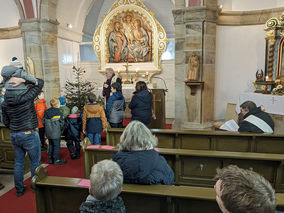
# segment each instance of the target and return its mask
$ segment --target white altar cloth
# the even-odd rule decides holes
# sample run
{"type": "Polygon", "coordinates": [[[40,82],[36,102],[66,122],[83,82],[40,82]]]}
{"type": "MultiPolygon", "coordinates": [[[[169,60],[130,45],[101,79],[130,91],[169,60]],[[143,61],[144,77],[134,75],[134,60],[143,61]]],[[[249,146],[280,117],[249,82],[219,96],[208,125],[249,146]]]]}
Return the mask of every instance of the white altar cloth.
{"type": "Polygon", "coordinates": [[[240,94],[238,102],[236,106],[236,110],[238,114],[240,111],[240,105],[244,102],[249,100],[254,102],[257,106],[262,106],[265,110],[267,113],[280,115],[284,115],[284,96],[279,96],[267,94],[253,93],[242,93],[244,94],[240,94]]]}

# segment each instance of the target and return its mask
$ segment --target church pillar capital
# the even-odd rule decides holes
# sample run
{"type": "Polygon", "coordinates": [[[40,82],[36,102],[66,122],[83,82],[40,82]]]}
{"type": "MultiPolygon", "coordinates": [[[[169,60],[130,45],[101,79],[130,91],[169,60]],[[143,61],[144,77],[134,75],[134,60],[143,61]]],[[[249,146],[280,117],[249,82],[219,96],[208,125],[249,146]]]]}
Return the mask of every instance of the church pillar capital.
{"type": "Polygon", "coordinates": [[[21,27],[22,32],[31,32],[35,31],[42,32],[47,32],[57,34],[59,22],[57,20],[45,19],[21,19],[19,23],[21,27]]]}

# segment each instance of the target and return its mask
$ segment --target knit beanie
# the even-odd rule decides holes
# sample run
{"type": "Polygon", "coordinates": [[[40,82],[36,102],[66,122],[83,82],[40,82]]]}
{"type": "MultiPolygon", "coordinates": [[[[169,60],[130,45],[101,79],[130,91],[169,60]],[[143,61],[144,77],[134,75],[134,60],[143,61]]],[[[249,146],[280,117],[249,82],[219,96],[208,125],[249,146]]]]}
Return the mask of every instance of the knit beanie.
{"type": "Polygon", "coordinates": [[[79,107],[75,106],[71,109],[71,114],[77,114],[78,112],[78,108],[79,107]]]}
{"type": "Polygon", "coordinates": [[[13,57],[11,61],[10,65],[13,66],[20,68],[23,68],[23,66],[19,61],[17,58],[18,57],[13,57]]]}
{"type": "Polygon", "coordinates": [[[59,98],[60,104],[62,106],[64,106],[66,103],[66,98],[62,97],[59,98]]]}

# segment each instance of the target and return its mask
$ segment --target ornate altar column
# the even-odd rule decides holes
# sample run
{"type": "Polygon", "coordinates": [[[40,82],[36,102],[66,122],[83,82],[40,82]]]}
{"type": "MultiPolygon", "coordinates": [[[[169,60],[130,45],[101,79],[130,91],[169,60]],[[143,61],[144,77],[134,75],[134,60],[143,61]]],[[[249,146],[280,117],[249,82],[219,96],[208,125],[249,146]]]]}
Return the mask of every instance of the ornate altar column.
{"type": "Polygon", "coordinates": [[[56,14],[56,4],[47,1],[42,3],[41,18],[24,19],[20,20],[21,27],[24,46],[24,52],[25,58],[30,57],[34,64],[35,73],[37,77],[44,79],[45,83],[44,89],[46,100],[50,100],[54,97],[60,97],[60,89],[59,72],[58,59],[57,36],[57,29],[58,23],[55,16],[56,14]]]}
{"type": "Polygon", "coordinates": [[[214,97],[215,75],[215,62],[216,40],[217,3],[217,0],[209,0],[199,1],[202,6],[186,7],[181,7],[181,0],[176,0],[176,8],[173,12],[175,23],[175,86],[175,117],[174,128],[195,129],[204,129],[212,126],[211,121],[213,121],[214,109],[214,97]],[[189,59],[193,55],[197,55],[200,61],[199,76],[198,81],[188,87],[189,83],[184,84],[187,74],[189,59]]]}

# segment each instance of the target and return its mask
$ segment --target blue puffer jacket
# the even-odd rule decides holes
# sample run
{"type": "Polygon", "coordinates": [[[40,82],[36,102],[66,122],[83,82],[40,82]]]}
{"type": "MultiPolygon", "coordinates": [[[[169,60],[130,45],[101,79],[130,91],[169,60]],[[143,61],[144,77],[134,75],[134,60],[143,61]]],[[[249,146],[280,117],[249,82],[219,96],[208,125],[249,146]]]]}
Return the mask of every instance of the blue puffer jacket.
{"type": "Polygon", "coordinates": [[[157,184],[174,185],[174,174],[172,170],[167,163],[164,157],[159,155],[154,149],[149,150],[137,151],[122,151],[118,152],[114,155],[113,160],[119,164],[122,170],[124,178],[124,183],[139,184],[157,184]]]}
{"type": "Polygon", "coordinates": [[[145,89],[139,92],[135,92],[133,97],[129,105],[130,110],[131,108],[131,113],[132,115],[131,120],[137,120],[145,124],[146,126],[150,124],[152,115],[152,103],[153,97],[151,93],[147,90],[145,89]]]}

